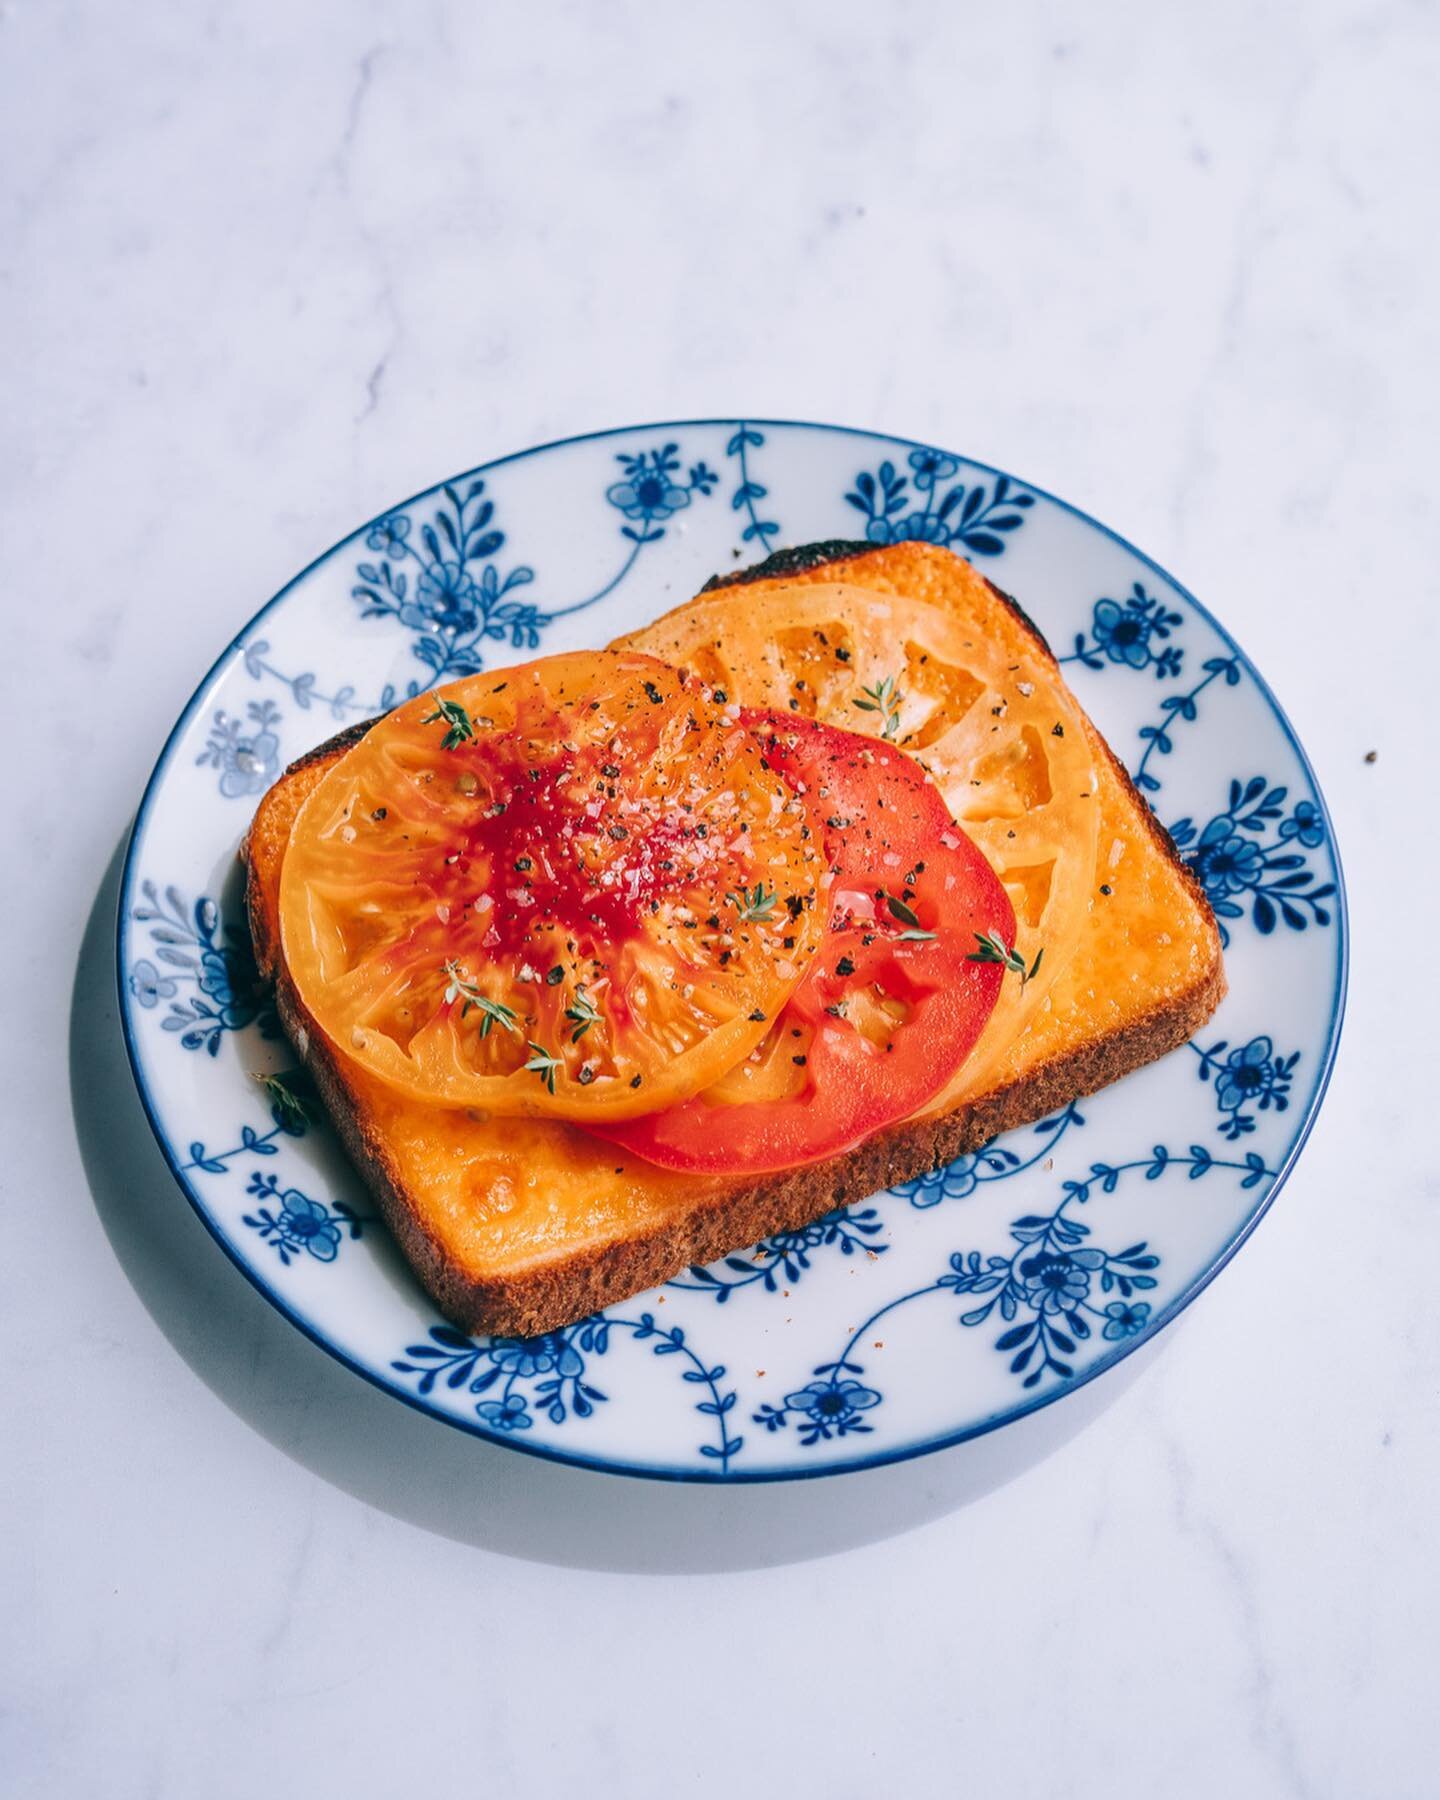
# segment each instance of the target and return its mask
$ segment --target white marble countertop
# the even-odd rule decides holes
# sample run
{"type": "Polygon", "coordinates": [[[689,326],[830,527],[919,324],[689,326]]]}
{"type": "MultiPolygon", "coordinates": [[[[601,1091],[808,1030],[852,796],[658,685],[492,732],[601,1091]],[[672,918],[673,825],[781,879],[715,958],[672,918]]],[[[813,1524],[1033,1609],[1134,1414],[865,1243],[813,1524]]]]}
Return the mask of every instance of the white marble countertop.
{"type": "Polygon", "coordinates": [[[340,4],[187,7],[8,0],[0,8],[0,497],[11,856],[0,902],[12,973],[5,1035],[0,1440],[0,1787],[13,1796],[388,1795],[476,1785],[499,1795],[876,1794],[1433,1796],[1440,1784],[1436,1222],[1432,785],[1436,596],[1436,11],[1418,5],[993,7],[340,4]],[[1318,765],[1349,871],[1354,937],[1350,1016],[1331,1095],[1297,1174],[1245,1253],[1144,1362],[1054,1410],[1071,1442],[1014,1446],[1020,1472],[973,1448],[849,1480],[716,1495],[578,1474],[493,1452],[387,1402],[304,1341],[244,1285],[183,1205],[140,1118],[116,1036],[109,955],[118,848],[166,728],[219,648],[281,581],[360,519],[451,470],[548,437],[637,419],[749,412],[858,422],[957,446],[1076,500],[1160,558],[1226,619],[1274,683],[1318,765]]]}

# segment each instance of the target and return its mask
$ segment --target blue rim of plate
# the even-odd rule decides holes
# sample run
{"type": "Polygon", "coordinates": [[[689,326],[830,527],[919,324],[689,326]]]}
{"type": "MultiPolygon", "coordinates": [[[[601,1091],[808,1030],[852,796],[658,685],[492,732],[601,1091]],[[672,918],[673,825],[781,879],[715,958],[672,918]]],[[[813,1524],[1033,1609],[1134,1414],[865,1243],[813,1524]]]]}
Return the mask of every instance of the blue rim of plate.
{"type": "MultiPolygon", "coordinates": [[[[145,1115],[172,1175],[205,1228],[252,1287],[311,1342],[374,1387],[428,1418],[522,1455],[607,1475],[720,1486],[818,1479],[909,1461],[989,1434],[1069,1397],[1157,1338],[1223,1271],[1266,1216],[1304,1149],[1330,1083],[1343,1025],[1349,979],[1349,911],[1343,865],[1327,802],[1308,754],[1268,681],[1222,622],[1160,563],[1101,521],[1034,482],[967,454],[961,460],[994,476],[1007,476],[1113,542],[1173,587],[1241,660],[1305,772],[1325,826],[1335,872],[1337,943],[1335,983],[1319,1077],[1291,1145],[1258,1205],[1211,1262],[1160,1310],[1139,1334],[1124,1340],[1058,1388],[1006,1407],[964,1427],[891,1449],[816,1466],[727,1472],[627,1463],[527,1442],[426,1405],[423,1399],[367,1367],[339,1346],[246,1264],[219,1229],[194,1186],[187,1180],[157,1112],[139,1054],[124,973],[127,932],[136,875],[135,856],[158,784],[168,770],[173,748],[246,638],[289,594],[359,532],[395,512],[405,511],[435,491],[433,482],[353,528],[302,568],[246,621],[208,668],[168,733],[145,787],[128,838],[119,888],[116,930],[116,979],[125,1048],[145,1115]]],[[[734,424],[736,415],[636,423],[562,437],[484,462],[440,479],[455,483],[568,446],[612,438],[734,424]]],[[[958,457],[961,453],[896,434],[810,420],[745,416],[755,426],[850,436],[958,457]]]]}

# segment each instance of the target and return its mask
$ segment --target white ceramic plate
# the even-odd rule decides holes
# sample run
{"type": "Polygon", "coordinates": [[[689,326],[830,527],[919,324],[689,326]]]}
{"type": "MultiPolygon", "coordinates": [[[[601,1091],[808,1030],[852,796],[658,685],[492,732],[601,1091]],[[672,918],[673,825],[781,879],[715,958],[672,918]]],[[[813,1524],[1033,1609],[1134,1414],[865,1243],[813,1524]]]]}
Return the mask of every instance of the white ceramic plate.
{"type": "Polygon", "coordinates": [[[229,1256],[285,1315],[358,1373],[439,1419],[527,1451],[630,1474],[736,1481],[826,1474],[919,1454],[1005,1424],[1104,1371],[1176,1316],[1244,1241],[1294,1162],[1324,1092],[1339,1032],[1347,961],[1343,888],[1325,809],[1306,756],[1272,694],[1235,642],[1181,586],[1126,542],[1066,504],[986,465],[888,437],[812,424],[724,421],[663,423],[555,443],[493,462],[401,504],[320,557],[253,618],[206,676],[169,737],[141,804],[122,884],[119,954],[122,1011],[135,1075],[154,1129],[183,1190],[229,1256]],[[339,729],[437,681],[545,652],[602,644],[691,595],[709,575],[815,539],[949,542],[1021,601],[1048,636],[1076,690],[1204,881],[1227,933],[1231,994],[1200,1039],[1094,1098],[903,1189],[888,1191],[542,1340],[470,1341],[443,1323],[407,1270],[327,1128],[295,1129],[250,1076],[292,1064],[254,987],[234,855],[258,798],[286,763],[339,729]]]}

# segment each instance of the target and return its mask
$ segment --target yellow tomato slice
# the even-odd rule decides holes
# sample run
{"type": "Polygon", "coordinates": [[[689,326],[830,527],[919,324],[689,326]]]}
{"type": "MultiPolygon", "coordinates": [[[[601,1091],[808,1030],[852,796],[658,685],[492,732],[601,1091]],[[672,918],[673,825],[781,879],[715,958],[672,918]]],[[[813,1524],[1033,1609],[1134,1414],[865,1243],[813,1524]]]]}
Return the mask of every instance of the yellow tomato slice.
{"type": "Polygon", "coordinates": [[[798,581],[721,588],[619,643],[683,668],[728,699],[884,737],[915,758],[999,876],[1016,911],[1016,946],[1030,966],[1043,946],[1044,955],[1033,980],[1007,979],[976,1049],[926,1112],[942,1112],[981,1087],[1007,1049],[1046,1006],[1054,983],[1071,959],[1094,896],[1099,821],[1093,744],[1078,708],[1048,657],[1015,641],[1003,644],[965,619],[929,603],[848,582],[798,581]]]}
{"type": "Polygon", "coordinates": [[[378,723],[323,780],[298,814],[284,861],[279,908],[285,961],[306,1009],[341,1051],[397,1091],[431,1103],[581,1121],[624,1118],[669,1105],[706,1087],[750,1052],[806,971],[822,929],[825,864],[804,809],[737,719],[738,709],[709,702],[671,669],[643,655],[586,651],[468,678],[410,701],[378,723]]]}

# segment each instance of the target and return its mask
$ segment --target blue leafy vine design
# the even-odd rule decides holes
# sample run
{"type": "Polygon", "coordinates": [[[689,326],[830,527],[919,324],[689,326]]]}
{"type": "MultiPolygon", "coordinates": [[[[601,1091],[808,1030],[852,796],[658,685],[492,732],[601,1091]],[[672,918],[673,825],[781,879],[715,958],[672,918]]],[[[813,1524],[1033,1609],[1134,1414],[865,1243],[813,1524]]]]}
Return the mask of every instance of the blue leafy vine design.
{"type": "Polygon", "coordinates": [[[334,1262],[345,1239],[359,1239],[370,1219],[339,1200],[326,1205],[293,1188],[282,1190],[274,1173],[255,1171],[251,1176],[246,1192],[263,1202],[254,1213],[242,1216],[245,1225],[258,1232],[262,1240],[270,1244],[286,1267],[302,1253],[321,1263],[334,1262]]]}
{"type": "Polygon", "coordinates": [[[944,1201],[968,1199],[981,1184],[1007,1179],[1030,1168],[1050,1156],[1070,1127],[1084,1127],[1085,1120],[1073,1102],[1060,1113],[1040,1122],[1030,1129],[1042,1140],[1025,1159],[998,1139],[941,1167],[891,1189],[917,1209],[929,1209],[944,1201]]]}
{"type": "Polygon", "coordinates": [[[726,1366],[707,1364],[688,1343],[682,1327],[662,1328],[648,1310],[635,1319],[616,1318],[600,1313],[565,1329],[528,1339],[500,1338],[478,1341],[447,1325],[430,1327],[429,1342],[406,1347],[405,1358],[390,1365],[398,1373],[418,1376],[417,1393],[427,1397],[439,1381],[452,1391],[465,1387],[476,1400],[475,1413],[486,1426],[509,1432],[531,1429],[538,1415],[561,1427],[571,1418],[585,1419],[608,1397],[589,1379],[589,1362],[607,1354],[612,1331],[628,1331],[634,1341],[648,1343],[656,1356],[677,1356],[687,1365],[680,1374],[683,1381],[704,1389],[705,1398],[695,1401],[695,1411],[714,1422],[715,1442],[700,1444],[698,1454],[715,1463],[722,1474],[743,1446],[743,1437],[730,1434],[728,1416],[737,1402],[737,1391],[721,1391],[726,1366]]]}
{"type": "Polygon", "coordinates": [[[1148,594],[1138,580],[1123,604],[1107,597],[1095,601],[1089,633],[1077,632],[1072,653],[1058,659],[1062,665],[1077,661],[1092,671],[1103,671],[1108,663],[1137,669],[1151,668],[1158,680],[1179,674],[1184,654],[1180,646],[1162,643],[1183,620],[1182,613],[1168,609],[1162,600],[1148,594]],[[1157,649],[1157,639],[1164,645],[1157,649]]]}
{"type": "Polygon", "coordinates": [[[1194,723],[1198,717],[1198,698],[1219,678],[1228,686],[1236,686],[1242,677],[1239,656],[1217,656],[1206,660],[1202,666],[1205,672],[1201,680],[1185,693],[1168,695],[1161,703],[1161,718],[1158,723],[1142,727],[1138,735],[1146,746],[1133,772],[1136,787],[1145,792],[1157,792],[1163,783],[1149,768],[1153,754],[1170,755],[1174,748],[1174,730],[1182,723],[1194,723]]]}
{"type": "Polygon", "coordinates": [[[755,503],[768,497],[768,488],[754,479],[749,467],[748,450],[762,448],[766,439],[758,429],[742,421],[726,445],[725,456],[738,458],[739,481],[731,499],[732,511],[747,513],[748,521],[741,534],[742,542],[758,545],[762,555],[770,553],[771,539],[781,531],[778,522],[761,518],[755,503]]]}
{"type": "Polygon", "coordinates": [[[836,1248],[846,1257],[861,1251],[876,1258],[890,1247],[873,1239],[885,1228],[873,1206],[857,1209],[847,1206],[834,1209],[800,1230],[779,1233],[760,1242],[744,1256],[731,1256],[713,1267],[691,1265],[687,1278],[675,1278],[668,1286],[706,1293],[722,1305],[737,1291],[758,1284],[767,1294],[782,1291],[782,1281],[793,1289],[810,1267],[811,1253],[822,1248],[836,1248]]]}
{"type": "Polygon", "coordinates": [[[976,1329],[998,1312],[1005,1327],[993,1344],[1026,1391],[1050,1377],[1059,1382],[1073,1377],[1079,1344],[1096,1336],[1111,1343],[1140,1334],[1150,1321],[1151,1305],[1135,1295],[1155,1289],[1161,1259],[1143,1239],[1112,1252],[1086,1243],[1091,1229],[1069,1211],[1087,1202],[1093,1190],[1112,1193],[1126,1174],[1139,1170],[1151,1182],[1182,1168],[1193,1182],[1222,1169],[1242,1174],[1241,1190],[1254,1188],[1274,1173],[1254,1151],[1239,1161],[1220,1159],[1202,1144],[1192,1144],[1184,1155],[1157,1144],[1149,1157],[1118,1164],[1092,1162],[1087,1177],[1063,1181],[1061,1203],[1048,1215],[1026,1214],[1008,1228],[1016,1248],[1008,1254],[954,1252],[944,1275],[879,1307],[850,1334],[837,1359],[813,1368],[814,1380],[784,1395],[781,1404],[763,1403],[751,1417],[771,1433],[796,1423],[803,1446],[874,1429],[868,1415],[883,1403],[883,1391],[865,1380],[866,1366],[854,1359],[854,1350],[881,1319],[930,1294],[990,1296],[958,1317],[961,1327],[976,1329]]]}
{"type": "Polygon", "coordinates": [[[270,1113],[273,1123],[269,1131],[259,1132],[246,1122],[239,1127],[239,1143],[223,1151],[209,1151],[202,1140],[193,1140],[189,1146],[190,1161],[180,1166],[182,1173],[193,1170],[213,1174],[225,1173],[227,1164],[238,1156],[251,1155],[270,1157],[278,1154],[280,1137],[300,1138],[305,1135],[309,1125],[306,1118],[289,1107],[277,1102],[271,1106],[270,1113]]]}
{"type": "Polygon", "coordinates": [[[958,544],[980,555],[999,556],[1006,548],[1005,535],[1021,527],[1035,499],[1004,475],[996,475],[993,491],[982,481],[967,485],[958,481],[942,495],[941,486],[959,473],[959,460],[940,451],[919,448],[908,453],[908,474],[886,458],[874,473],[861,471],[844,499],[867,518],[866,537],[870,542],[884,545],[914,539],[943,545],[958,544]]]}
{"type": "Polygon", "coordinates": [[[383,697],[372,704],[356,700],[354,685],[346,684],[327,694],[317,688],[318,676],[311,670],[291,677],[267,660],[272,646],[267,639],[259,638],[246,644],[242,651],[243,667],[252,679],[259,680],[267,676],[287,687],[300,710],[308,710],[313,706],[327,706],[333,718],[342,721],[350,714],[372,715],[387,710],[394,702],[394,690],[386,688],[387,700],[383,697]]]}
{"type": "Polygon", "coordinates": [[[256,970],[247,930],[222,921],[216,901],[204,895],[190,905],[176,886],[167,886],[161,894],[152,880],[140,884],[144,903],[133,908],[132,920],[149,927],[155,960],[137,959],[127,979],[130,992],[142,1008],[153,1009],[163,1000],[170,1004],[161,1029],[180,1034],[181,1047],[217,1055],[223,1037],[257,1022],[264,1037],[274,1037],[278,1030],[270,998],[256,970]]]}
{"type": "Polygon", "coordinates": [[[1277,1055],[1270,1037],[1262,1034],[1233,1049],[1223,1039],[1206,1051],[1191,1040],[1188,1047],[1199,1057],[1198,1076],[1203,1083],[1214,1078],[1216,1103],[1222,1117],[1216,1129],[1232,1142],[1256,1129],[1255,1111],[1287,1111],[1293,1072],[1301,1053],[1297,1051],[1287,1056],[1277,1055]]]}
{"type": "Polygon", "coordinates": [[[1248,900],[1253,923],[1262,934],[1269,935],[1280,921],[1295,931],[1332,922],[1326,903],[1336,893],[1333,881],[1318,885],[1305,855],[1325,842],[1325,823],[1316,803],[1308,798],[1297,801],[1286,815],[1287,787],[1270,785],[1262,774],[1243,782],[1232,780],[1227,807],[1199,829],[1188,815],[1174,823],[1169,830],[1184,860],[1204,887],[1219,921],[1222,943],[1229,945],[1230,935],[1225,921],[1243,918],[1248,900]]]}

